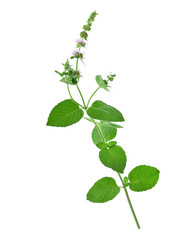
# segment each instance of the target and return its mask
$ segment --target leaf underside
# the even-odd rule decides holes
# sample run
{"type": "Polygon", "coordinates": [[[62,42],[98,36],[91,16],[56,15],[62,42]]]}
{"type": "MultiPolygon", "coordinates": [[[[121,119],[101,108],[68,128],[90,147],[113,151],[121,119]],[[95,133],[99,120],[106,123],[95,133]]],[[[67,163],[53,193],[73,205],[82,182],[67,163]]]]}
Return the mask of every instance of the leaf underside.
{"type": "Polygon", "coordinates": [[[102,88],[106,90],[107,91],[109,91],[108,86],[104,81],[101,75],[97,75],[96,77],[96,81],[100,88],[102,88]]]}
{"type": "MultiPolygon", "coordinates": [[[[100,129],[101,129],[105,140],[108,141],[114,139],[117,133],[117,129],[113,127],[107,126],[100,124],[99,125],[100,129]]],[[[95,126],[92,132],[92,139],[94,144],[96,145],[101,142],[103,142],[102,138],[101,137],[99,132],[95,126]]]]}

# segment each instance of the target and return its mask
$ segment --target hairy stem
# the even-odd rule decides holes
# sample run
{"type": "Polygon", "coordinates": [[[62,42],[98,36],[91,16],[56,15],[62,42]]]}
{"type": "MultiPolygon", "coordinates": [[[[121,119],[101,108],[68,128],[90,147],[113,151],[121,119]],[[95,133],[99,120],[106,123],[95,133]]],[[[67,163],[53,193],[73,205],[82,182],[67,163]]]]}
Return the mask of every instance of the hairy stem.
{"type": "Polygon", "coordinates": [[[128,193],[127,189],[124,184],[124,182],[119,172],[118,175],[121,181],[126,195],[130,208],[134,218],[137,226],[139,230],[140,228],[140,226],[137,218],[134,210],[130,199],[128,193]]]}
{"type": "Polygon", "coordinates": [[[94,95],[100,88],[99,86],[93,93],[89,99],[87,104],[87,108],[88,106],[90,101],[94,95]]]}

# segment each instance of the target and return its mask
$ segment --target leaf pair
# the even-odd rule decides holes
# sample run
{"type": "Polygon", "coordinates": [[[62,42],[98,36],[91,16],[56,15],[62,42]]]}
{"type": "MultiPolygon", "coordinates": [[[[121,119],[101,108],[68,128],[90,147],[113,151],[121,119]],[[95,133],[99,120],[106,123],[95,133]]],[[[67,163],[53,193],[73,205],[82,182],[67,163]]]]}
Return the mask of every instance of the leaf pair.
{"type": "MultiPolygon", "coordinates": [[[[148,190],[155,186],[159,178],[159,170],[154,167],[152,167],[144,165],[141,165],[135,168],[130,172],[128,177],[130,181],[129,183],[129,187],[131,190],[139,192],[148,190]]],[[[115,198],[120,191],[120,187],[118,186],[117,185],[114,179],[109,177],[104,177],[96,182],[92,187],[87,194],[87,200],[97,203],[102,203],[106,202],[115,198]]]]}
{"type": "MultiPolygon", "coordinates": [[[[78,122],[83,116],[84,114],[83,110],[79,108],[79,105],[74,101],[70,99],[68,99],[61,102],[53,108],[49,116],[48,120],[47,125],[51,126],[62,127],[70,126],[71,125],[78,122]]],[[[111,106],[104,103],[105,102],[99,101],[95,101],[89,109],[88,107],[87,114],[91,117],[99,120],[112,121],[116,122],[119,121],[124,121],[124,119],[122,115],[118,110],[111,106]]]]}

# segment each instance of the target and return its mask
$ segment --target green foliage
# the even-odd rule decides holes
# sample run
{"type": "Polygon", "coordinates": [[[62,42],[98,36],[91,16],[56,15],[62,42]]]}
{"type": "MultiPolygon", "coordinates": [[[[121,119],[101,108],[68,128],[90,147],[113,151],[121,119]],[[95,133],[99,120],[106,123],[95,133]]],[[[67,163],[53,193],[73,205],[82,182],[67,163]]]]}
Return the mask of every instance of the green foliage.
{"type": "Polygon", "coordinates": [[[100,88],[102,88],[106,90],[107,91],[109,91],[108,86],[109,88],[108,83],[108,82],[103,80],[102,76],[101,75],[97,75],[96,77],[96,81],[100,88]]]}
{"type": "Polygon", "coordinates": [[[94,118],[99,120],[103,120],[117,122],[124,121],[124,119],[122,113],[115,108],[99,100],[98,100],[94,102],[91,107],[88,108],[87,113],[91,118],[94,118]]]}
{"type": "MultiPolygon", "coordinates": [[[[102,132],[103,135],[105,140],[108,141],[114,139],[117,133],[117,129],[109,126],[103,126],[100,124],[99,123],[99,127],[102,132]]],[[[96,145],[101,142],[103,141],[99,131],[98,131],[97,127],[94,127],[93,131],[92,132],[92,139],[95,145],[96,145]]]]}
{"type": "Polygon", "coordinates": [[[65,64],[61,64],[64,66],[64,70],[61,74],[59,71],[54,71],[58,74],[63,78],[59,81],[66,83],[67,84],[73,85],[77,84],[78,81],[81,76],[79,71],[74,70],[71,66],[68,59],[67,60],[65,64]]]}
{"type": "Polygon", "coordinates": [[[143,165],[141,165],[136,167],[129,173],[128,177],[130,181],[130,182],[129,186],[131,190],[139,192],[148,190],[155,186],[159,178],[159,173],[160,173],[158,169],[154,167],[143,165]]]}
{"type": "Polygon", "coordinates": [[[69,99],[61,102],[53,108],[49,116],[47,124],[49,126],[61,127],[65,127],[73,124],[76,123],[83,117],[84,113],[79,107],[77,103],[70,99],[69,99]]]}
{"type": "Polygon", "coordinates": [[[104,142],[100,142],[97,144],[95,145],[100,149],[108,148],[107,147],[107,146],[104,142]]]}
{"type": "Polygon", "coordinates": [[[117,128],[124,128],[120,125],[116,124],[109,121],[106,121],[100,120],[100,122],[103,126],[104,125],[117,128]]]}
{"type": "MultiPolygon", "coordinates": [[[[70,64],[68,58],[65,64],[62,64],[64,68],[63,72],[55,71],[60,77],[62,82],[67,84],[69,94],[71,99],[68,99],[61,102],[53,108],[48,118],[47,125],[49,126],[64,127],[77,123],[84,115],[84,110],[90,118],[84,117],[88,121],[94,124],[95,126],[92,132],[92,139],[95,145],[100,149],[99,154],[99,158],[103,165],[117,172],[120,179],[130,207],[138,228],[140,228],[140,226],[136,216],[128,194],[127,187],[134,191],[139,192],[148,190],[155,186],[159,178],[159,170],[154,167],[143,165],[137,166],[129,173],[128,177],[121,176],[125,169],[127,158],[124,150],[119,146],[118,146],[116,141],[112,141],[116,136],[118,128],[123,128],[122,126],[112,122],[120,122],[125,121],[122,113],[115,108],[99,100],[94,102],[91,107],[88,107],[90,101],[97,91],[101,88],[109,92],[109,82],[112,82],[116,76],[115,74],[111,74],[107,75],[107,78],[103,79],[101,75],[96,75],[96,81],[99,87],[92,94],[86,104],[82,93],[78,85],[79,80],[81,76],[78,64],[80,59],[82,63],[83,53],[80,52],[81,48],[86,46],[86,41],[88,37],[88,32],[91,30],[92,24],[97,14],[95,10],[89,17],[80,34],[81,39],[76,39],[76,45],[77,49],[73,51],[72,59],[77,60],[74,69],[70,64]],[[70,91],[70,85],[76,85],[82,101],[82,105],[78,103],[74,100],[70,91]]],[[[87,194],[87,200],[93,202],[102,203],[113,199],[120,191],[120,187],[118,187],[114,179],[109,177],[104,177],[96,182],[87,194]]],[[[83,149],[84,144],[81,144],[83,149]]]]}
{"type": "Polygon", "coordinates": [[[129,181],[128,177],[124,177],[124,185],[125,187],[129,186],[129,181]]]}
{"type": "Polygon", "coordinates": [[[113,199],[114,198],[115,198],[120,191],[120,189],[117,185],[114,179],[109,177],[105,177],[97,181],[89,191],[87,194],[87,200],[88,200],[95,203],[103,203],[113,199]]]}
{"type": "Polygon", "coordinates": [[[99,156],[100,160],[105,166],[110,168],[117,172],[122,173],[123,173],[124,169],[126,165],[126,155],[124,151],[120,146],[116,145],[111,148],[107,149],[101,149],[99,156]]]}
{"type": "Polygon", "coordinates": [[[107,146],[110,148],[116,145],[118,143],[115,141],[109,141],[111,142],[107,143],[107,146]]]}

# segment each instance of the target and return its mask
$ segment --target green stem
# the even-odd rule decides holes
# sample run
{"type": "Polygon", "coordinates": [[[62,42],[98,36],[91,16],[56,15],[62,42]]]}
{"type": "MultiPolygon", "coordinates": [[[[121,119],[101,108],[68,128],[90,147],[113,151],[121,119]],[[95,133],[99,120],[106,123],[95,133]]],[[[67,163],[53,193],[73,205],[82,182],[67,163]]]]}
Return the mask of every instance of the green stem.
{"type": "MultiPolygon", "coordinates": [[[[82,94],[78,85],[78,84],[77,82],[76,86],[78,90],[80,95],[85,109],[87,108],[82,94]]],[[[77,58],[76,63],[76,71],[78,71],[78,62],[79,58],[77,58]]],[[[79,47],[79,53],[81,48],[82,47],[79,47]]]]}
{"type": "Polygon", "coordinates": [[[69,93],[71,99],[80,106],[83,107],[83,106],[73,99],[73,98],[70,91],[69,85],[67,84],[68,93],[69,93]]]}
{"type": "Polygon", "coordinates": [[[88,106],[90,101],[94,95],[100,88],[99,86],[93,93],[89,99],[87,104],[87,108],[88,106]]]}
{"type": "Polygon", "coordinates": [[[80,95],[85,109],[87,108],[82,94],[78,85],[77,83],[76,86],[78,90],[80,95]]]}
{"type": "MultiPolygon", "coordinates": [[[[118,175],[122,183],[126,196],[127,199],[131,210],[137,226],[138,228],[139,230],[140,228],[140,226],[137,218],[135,213],[131,202],[129,197],[128,192],[126,188],[123,180],[119,172],[118,171],[118,175]]],[[[85,110],[86,110],[90,101],[94,94],[98,91],[99,87],[97,88],[91,96],[89,100],[88,99],[87,107],[86,105],[82,94],[78,85],[77,83],[76,86],[82,99],[85,110]]],[[[107,141],[105,139],[101,129],[97,122],[92,118],[91,119],[94,123],[102,139],[105,144],[106,145],[107,145],[107,141]]],[[[78,59],[77,57],[76,66],[76,71],[78,71],[78,59]]],[[[80,52],[80,47],[79,50],[80,52]]],[[[69,91],[69,88],[68,89],[69,91]]],[[[70,95],[71,97],[71,94],[70,95]]]]}
{"type": "Polygon", "coordinates": [[[77,58],[76,63],[76,71],[78,71],[78,62],[79,58],[77,58]]]}
{"type": "Polygon", "coordinates": [[[122,183],[126,196],[131,210],[134,218],[137,226],[139,230],[140,228],[140,226],[137,218],[134,210],[130,199],[128,193],[127,189],[124,184],[124,182],[119,172],[118,175],[122,183]]]}

